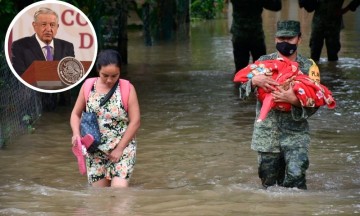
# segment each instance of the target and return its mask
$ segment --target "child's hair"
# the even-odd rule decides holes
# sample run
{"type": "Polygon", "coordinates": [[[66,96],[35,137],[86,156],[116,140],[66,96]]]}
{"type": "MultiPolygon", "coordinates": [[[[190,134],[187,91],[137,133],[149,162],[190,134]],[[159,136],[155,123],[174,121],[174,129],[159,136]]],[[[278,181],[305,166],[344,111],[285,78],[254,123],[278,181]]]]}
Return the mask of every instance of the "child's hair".
{"type": "Polygon", "coordinates": [[[108,49],[100,52],[97,57],[96,66],[96,70],[98,71],[102,68],[100,67],[106,66],[111,64],[115,64],[116,66],[120,68],[121,66],[121,60],[122,62],[121,55],[116,50],[108,49]]]}

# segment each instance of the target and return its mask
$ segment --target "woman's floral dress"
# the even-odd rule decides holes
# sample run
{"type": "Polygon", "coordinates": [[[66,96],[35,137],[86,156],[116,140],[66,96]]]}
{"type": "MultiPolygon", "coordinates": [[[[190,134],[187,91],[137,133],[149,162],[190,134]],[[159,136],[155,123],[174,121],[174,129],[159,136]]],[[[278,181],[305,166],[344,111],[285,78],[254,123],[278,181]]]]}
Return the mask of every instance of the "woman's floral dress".
{"type": "Polygon", "coordinates": [[[99,106],[100,102],[105,96],[107,94],[98,93],[96,90],[96,83],[95,81],[94,86],[89,95],[86,107],[86,112],[96,112],[101,134],[101,143],[98,148],[98,150],[93,154],[87,154],[86,160],[88,180],[90,184],[104,178],[111,180],[114,177],[119,177],[125,179],[129,179],[133,171],[136,158],[136,142],[135,137],[124,150],[119,162],[114,163],[108,160],[107,156],[118,144],[126,131],[129,121],[128,114],[123,105],[120,91],[118,88],[109,100],[101,107],[99,106]]]}

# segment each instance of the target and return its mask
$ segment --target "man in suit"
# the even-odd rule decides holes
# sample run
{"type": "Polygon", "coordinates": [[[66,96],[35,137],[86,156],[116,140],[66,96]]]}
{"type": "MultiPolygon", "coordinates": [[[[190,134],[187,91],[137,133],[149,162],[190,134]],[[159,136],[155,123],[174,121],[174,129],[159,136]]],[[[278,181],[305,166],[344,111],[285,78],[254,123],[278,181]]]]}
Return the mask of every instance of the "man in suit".
{"type": "Polygon", "coordinates": [[[35,34],[29,37],[25,37],[15,41],[12,44],[12,57],[11,55],[12,64],[16,72],[21,76],[32,63],[32,62],[36,60],[43,61],[60,60],[65,57],[70,56],[75,57],[73,44],[64,40],[59,39],[55,38],[57,32],[59,27],[58,23],[59,19],[56,12],[46,7],[43,7],[34,13],[34,20],[32,23],[33,29],[34,27],[35,34]]]}

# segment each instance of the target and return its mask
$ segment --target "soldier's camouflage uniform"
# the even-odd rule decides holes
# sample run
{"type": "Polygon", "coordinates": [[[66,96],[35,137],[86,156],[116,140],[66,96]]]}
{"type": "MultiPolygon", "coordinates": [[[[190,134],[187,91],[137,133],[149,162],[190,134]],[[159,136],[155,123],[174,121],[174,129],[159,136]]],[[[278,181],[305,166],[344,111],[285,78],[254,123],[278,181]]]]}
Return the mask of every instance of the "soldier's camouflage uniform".
{"type": "MultiPolygon", "coordinates": [[[[272,186],[276,184],[286,187],[296,187],[302,189],[307,189],[305,174],[309,165],[308,152],[310,141],[309,127],[307,119],[316,112],[317,108],[313,108],[297,107],[293,106],[290,112],[283,112],[278,110],[272,109],[264,121],[254,123],[254,129],[251,146],[252,149],[258,152],[258,162],[259,168],[258,173],[264,187],[272,186]]],[[[296,61],[299,63],[299,68],[303,73],[307,74],[313,62],[297,53],[296,61]]],[[[251,80],[240,86],[240,98],[244,99],[248,97],[250,93],[257,90],[251,88],[251,80]]],[[[278,53],[271,54],[262,56],[258,60],[266,60],[279,58],[278,53]]],[[[256,109],[256,116],[258,116],[261,108],[261,103],[257,100],[256,109]]]]}
{"type": "Polygon", "coordinates": [[[231,0],[233,8],[233,18],[230,32],[232,33],[233,52],[236,72],[245,67],[249,64],[250,56],[250,52],[252,57],[253,61],[257,60],[260,56],[266,54],[265,37],[263,29],[262,20],[262,14],[263,8],[274,11],[281,11],[281,0],[231,0]]]}
{"type": "MultiPolygon", "coordinates": [[[[300,6],[305,8],[309,13],[315,10],[312,22],[312,28],[310,40],[311,58],[316,61],[320,59],[322,49],[324,44],[324,39],[326,44],[327,56],[329,61],[334,61],[338,60],[338,53],[341,47],[340,38],[340,32],[343,26],[342,16],[340,12],[343,6],[344,0],[300,0],[299,2],[300,6]]],[[[360,4],[360,0],[352,0],[348,6],[350,10],[355,11],[360,4]]]]}

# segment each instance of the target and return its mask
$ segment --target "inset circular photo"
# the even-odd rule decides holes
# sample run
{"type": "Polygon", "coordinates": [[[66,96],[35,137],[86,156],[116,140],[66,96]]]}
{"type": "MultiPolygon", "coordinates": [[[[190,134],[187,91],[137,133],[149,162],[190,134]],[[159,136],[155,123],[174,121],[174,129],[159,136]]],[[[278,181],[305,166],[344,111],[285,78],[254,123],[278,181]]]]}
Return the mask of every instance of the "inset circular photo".
{"type": "Polygon", "coordinates": [[[68,3],[54,0],[48,0],[31,4],[22,10],[12,21],[7,31],[5,39],[5,53],[7,62],[12,72],[23,84],[32,89],[40,92],[51,93],[63,92],[72,88],[83,81],[90,72],[96,60],[98,45],[96,33],[92,24],[86,15],[76,7],[68,3]]]}

